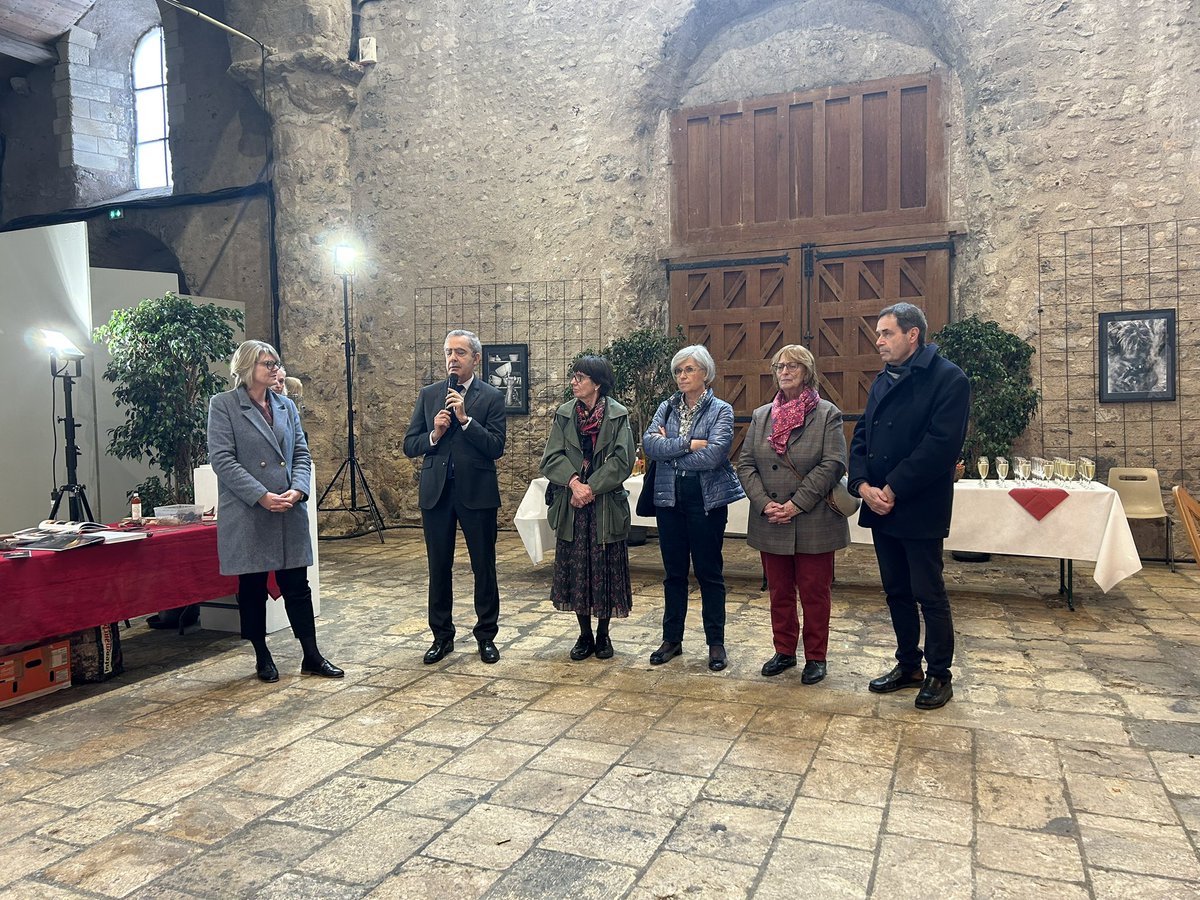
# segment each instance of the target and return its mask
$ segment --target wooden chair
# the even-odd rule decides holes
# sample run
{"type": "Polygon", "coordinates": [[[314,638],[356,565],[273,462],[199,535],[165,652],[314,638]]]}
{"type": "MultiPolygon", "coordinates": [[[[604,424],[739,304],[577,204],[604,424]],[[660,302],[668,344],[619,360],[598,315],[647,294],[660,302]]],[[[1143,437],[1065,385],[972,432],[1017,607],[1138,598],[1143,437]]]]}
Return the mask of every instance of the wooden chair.
{"type": "Polygon", "coordinates": [[[1178,513],[1183,523],[1196,561],[1200,565],[1200,503],[1181,485],[1176,485],[1172,491],[1178,513]]]}
{"type": "Polygon", "coordinates": [[[1163,519],[1166,524],[1166,558],[1171,571],[1175,571],[1172,538],[1172,521],[1163,503],[1158,471],[1153,468],[1113,467],[1108,472],[1108,486],[1119,494],[1127,518],[1131,520],[1163,519]]]}

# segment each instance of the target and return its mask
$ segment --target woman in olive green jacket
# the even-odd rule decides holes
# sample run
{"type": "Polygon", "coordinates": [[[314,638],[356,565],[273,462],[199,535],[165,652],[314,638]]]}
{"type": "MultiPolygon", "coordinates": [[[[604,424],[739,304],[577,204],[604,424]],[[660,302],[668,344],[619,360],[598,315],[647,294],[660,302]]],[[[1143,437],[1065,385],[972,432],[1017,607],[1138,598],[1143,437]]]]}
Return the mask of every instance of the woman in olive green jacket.
{"type": "Polygon", "coordinates": [[[610,659],[614,653],[608,632],[611,617],[628,617],[632,599],[626,540],[630,529],[630,511],[624,483],[631,473],[634,457],[634,442],[627,409],[609,396],[614,380],[612,367],[604,357],[584,356],[575,363],[570,386],[575,399],[558,407],[541,463],[541,473],[550,480],[548,520],[557,537],[551,600],[556,609],[577,613],[581,634],[569,657],[577,662],[595,654],[597,658],[610,659]],[[591,619],[594,615],[599,620],[594,636],[591,619]]]}

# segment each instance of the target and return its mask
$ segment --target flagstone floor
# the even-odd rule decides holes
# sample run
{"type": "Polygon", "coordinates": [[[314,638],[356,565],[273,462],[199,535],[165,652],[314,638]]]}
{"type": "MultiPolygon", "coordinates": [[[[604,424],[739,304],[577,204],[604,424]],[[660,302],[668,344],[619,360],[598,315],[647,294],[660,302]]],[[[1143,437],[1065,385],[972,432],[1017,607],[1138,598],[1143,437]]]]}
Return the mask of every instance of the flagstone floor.
{"type": "MultiPolygon", "coordinates": [[[[739,539],[727,544],[730,670],[710,673],[695,599],[682,657],[651,669],[647,657],[660,641],[661,577],[656,544],[632,548],[635,613],[614,626],[615,659],[572,663],[575,617],[554,611],[547,602],[552,564],[531,565],[514,533],[500,535],[501,662],[484,666],[470,640],[470,602],[459,607],[459,646],[444,662],[425,667],[425,565],[420,531],[393,530],[382,545],[372,537],[322,544],[322,648],[348,675],[337,683],[298,675],[299,647],[287,632],[270,638],[283,678],[272,686],[254,680],[251,653],[236,637],[205,631],[182,637],[151,631],[140,621],[123,633],[126,674],[0,711],[0,894],[13,897],[294,898],[793,898],[1200,897],[1200,572],[1152,565],[1103,596],[1082,564],[1076,571],[1078,612],[1061,603],[1054,563],[1000,558],[981,564],[947,562],[958,640],[954,701],[938,712],[915,711],[912,692],[872,696],[865,682],[891,667],[893,639],[869,547],[839,554],[828,679],[802,687],[798,668],[768,680],[758,670],[772,652],[768,612],[755,557],[739,539]]],[[[460,591],[469,597],[469,570],[461,551],[460,591]]]]}

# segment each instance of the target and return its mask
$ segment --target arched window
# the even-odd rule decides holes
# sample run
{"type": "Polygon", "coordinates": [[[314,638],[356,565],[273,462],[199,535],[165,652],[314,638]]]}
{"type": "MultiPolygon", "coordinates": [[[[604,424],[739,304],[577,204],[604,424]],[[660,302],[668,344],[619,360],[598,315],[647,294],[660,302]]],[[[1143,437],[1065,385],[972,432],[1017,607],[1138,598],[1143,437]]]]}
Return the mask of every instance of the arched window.
{"type": "Polygon", "coordinates": [[[168,187],[172,182],[168,127],[165,53],[162,27],[153,27],[139,39],[133,54],[132,71],[135,104],[134,109],[134,126],[136,147],[135,162],[135,181],[138,189],[168,187]]]}

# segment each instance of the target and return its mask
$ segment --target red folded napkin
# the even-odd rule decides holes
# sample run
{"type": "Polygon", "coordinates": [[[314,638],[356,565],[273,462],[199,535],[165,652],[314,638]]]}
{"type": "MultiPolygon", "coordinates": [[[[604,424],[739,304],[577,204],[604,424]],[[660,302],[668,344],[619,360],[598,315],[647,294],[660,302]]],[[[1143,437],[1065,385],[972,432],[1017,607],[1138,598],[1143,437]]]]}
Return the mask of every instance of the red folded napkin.
{"type": "Polygon", "coordinates": [[[1068,497],[1068,493],[1064,490],[1056,488],[1014,488],[1009,490],[1009,495],[1036,519],[1040,521],[1068,497]]]}

